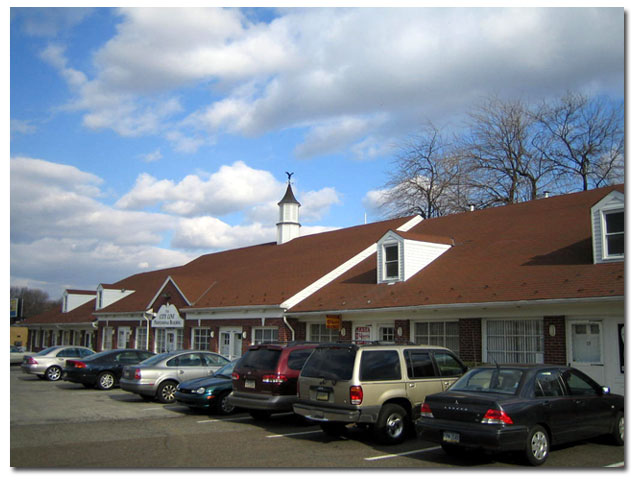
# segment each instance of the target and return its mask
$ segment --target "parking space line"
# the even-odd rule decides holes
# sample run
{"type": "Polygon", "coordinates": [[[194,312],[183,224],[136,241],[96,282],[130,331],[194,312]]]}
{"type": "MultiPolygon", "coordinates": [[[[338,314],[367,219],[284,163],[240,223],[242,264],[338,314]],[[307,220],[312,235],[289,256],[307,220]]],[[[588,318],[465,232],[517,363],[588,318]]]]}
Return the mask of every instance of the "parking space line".
{"type": "Polygon", "coordinates": [[[605,466],[605,468],[611,468],[624,467],[625,464],[624,461],[622,462],[620,462],[612,464],[605,466]]]}
{"type": "Polygon", "coordinates": [[[418,453],[437,450],[441,448],[440,446],[435,446],[437,447],[432,447],[424,449],[416,450],[394,454],[385,455],[365,458],[364,460],[371,461],[386,459],[402,456],[405,456],[413,454],[418,453]]]}
{"type": "Polygon", "coordinates": [[[197,421],[198,424],[211,423],[215,422],[219,422],[221,420],[217,419],[209,419],[207,420],[201,420],[197,421]]]}
{"type": "Polygon", "coordinates": [[[267,438],[277,438],[293,436],[310,434],[319,433],[323,431],[321,430],[312,430],[314,431],[297,432],[285,434],[279,434],[269,435],[265,437],[267,438]]]}

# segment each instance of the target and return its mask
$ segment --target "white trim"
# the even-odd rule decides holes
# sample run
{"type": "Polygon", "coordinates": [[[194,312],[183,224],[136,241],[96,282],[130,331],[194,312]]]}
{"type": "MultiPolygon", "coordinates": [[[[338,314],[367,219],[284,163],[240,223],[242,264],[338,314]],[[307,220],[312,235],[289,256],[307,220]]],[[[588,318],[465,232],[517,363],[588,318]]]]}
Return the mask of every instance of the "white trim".
{"type": "Polygon", "coordinates": [[[170,275],[168,275],[165,281],[162,285],[158,290],[156,294],[147,306],[145,310],[151,309],[153,305],[167,284],[171,282],[183,299],[188,305],[192,304],[180,289],[176,282],[174,281],[170,275]]]}
{"type": "MultiPolygon", "coordinates": [[[[279,305],[286,310],[290,309],[336,279],[341,275],[357,265],[372,255],[377,252],[378,241],[374,243],[351,258],[305,288],[283,302],[279,305]]],[[[422,221],[422,217],[416,216],[402,225],[396,230],[407,231],[422,221]]]]}

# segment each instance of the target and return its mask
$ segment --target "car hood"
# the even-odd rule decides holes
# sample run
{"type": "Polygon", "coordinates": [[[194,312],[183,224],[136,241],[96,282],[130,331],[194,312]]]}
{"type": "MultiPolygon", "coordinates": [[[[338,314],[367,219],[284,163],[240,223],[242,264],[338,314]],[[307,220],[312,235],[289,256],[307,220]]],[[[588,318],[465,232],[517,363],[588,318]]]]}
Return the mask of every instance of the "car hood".
{"type": "Polygon", "coordinates": [[[222,386],[227,383],[231,386],[231,378],[215,377],[208,376],[208,377],[197,378],[192,380],[185,381],[180,384],[180,388],[191,389],[196,389],[202,387],[209,388],[207,387],[222,386]]]}

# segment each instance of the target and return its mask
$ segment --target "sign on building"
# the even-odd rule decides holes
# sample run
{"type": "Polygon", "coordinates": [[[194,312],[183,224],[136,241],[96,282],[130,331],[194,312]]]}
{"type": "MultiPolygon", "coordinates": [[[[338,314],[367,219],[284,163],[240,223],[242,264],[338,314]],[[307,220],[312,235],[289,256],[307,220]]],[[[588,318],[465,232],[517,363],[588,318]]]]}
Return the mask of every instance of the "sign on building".
{"type": "Polygon", "coordinates": [[[180,315],[177,309],[174,305],[170,304],[168,305],[162,305],[159,309],[156,317],[152,321],[152,328],[184,328],[184,319],[180,315]]]}

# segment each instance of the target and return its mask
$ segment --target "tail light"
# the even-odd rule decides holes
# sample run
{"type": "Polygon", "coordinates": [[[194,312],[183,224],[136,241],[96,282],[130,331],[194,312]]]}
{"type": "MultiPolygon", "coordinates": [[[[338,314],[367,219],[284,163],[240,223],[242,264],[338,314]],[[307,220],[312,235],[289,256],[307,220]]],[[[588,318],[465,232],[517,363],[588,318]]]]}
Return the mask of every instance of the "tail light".
{"type": "Polygon", "coordinates": [[[434,418],[434,416],[429,405],[426,403],[422,403],[420,413],[421,417],[434,418]]]}
{"type": "Polygon", "coordinates": [[[140,380],[142,378],[141,371],[139,368],[136,368],[134,374],[134,379],[136,380],[140,380]]]}
{"type": "Polygon", "coordinates": [[[513,424],[513,420],[502,410],[489,409],[485,414],[481,422],[481,423],[486,424],[510,425],[513,424]]]}
{"type": "Polygon", "coordinates": [[[359,405],[362,403],[363,399],[363,391],[361,386],[351,386],[350,389],[350,403],[353,405],[359,405]]]}
{"type": "Polygon", "coordinates": [[[36,365],[38,364],[36,360],[32,357],[28,357],[27,359],[27,363],[31,365],[36,365]]]}
{"type": "Polygon", "coordinates": [[[231,376],[232,380],[238,380],[240,379],[240,375],[236,372],[233,372],[231,376]]]}
{"type": "Polygon", "coordinates": [[[285,375],[279,374],[267,374],[269,375],[265,375],[261,378],[263,383],[271,384],[275,384],[279,385],[287,381],[288,379],[285,375]]]}
{"type": "Polygon", "coordinates": [[[86,363],[79,361],[69,360],[71,361],[68,361],[69,366],[70,366],[74,368],[82,369],[87,367],[86,363]]]}

